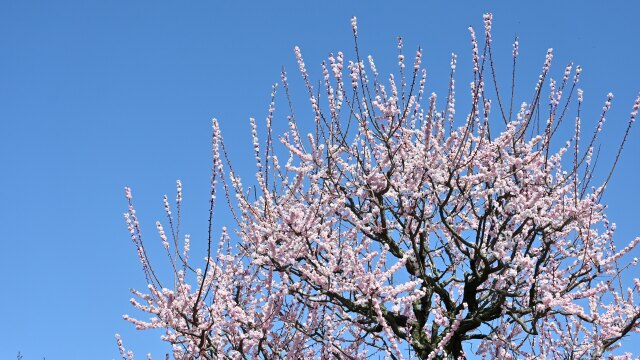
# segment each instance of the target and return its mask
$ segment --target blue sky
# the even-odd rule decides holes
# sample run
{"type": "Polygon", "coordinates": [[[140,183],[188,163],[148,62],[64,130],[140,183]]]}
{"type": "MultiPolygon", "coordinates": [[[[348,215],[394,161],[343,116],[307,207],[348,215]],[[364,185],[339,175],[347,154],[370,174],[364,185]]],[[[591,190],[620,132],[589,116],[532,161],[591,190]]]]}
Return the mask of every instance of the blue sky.
{"type": "MultiPolygon", "coordinates": [[[[529,98],[547,47],[555,48],[554,78],[560,78],[563,66],[570,60],[584,67],[581,85],[585,91],[585,115],[582,128],[590,129],[609,90],[617,95],[602,138],[604,165],[621,137],[633,100],[640,90],[640,73],[637,31],[640,4],[633,2],[563,2],[557,1],[505,2],[426,1],[418,3],[382,1],[279,1],[63,1],[0,0],[0,180],[0,252],[1,296],[0,359],[13,359],[19,350],[28,359],[109,359],[118,357],[113,334],[120,331],[127,345],[142,357],[148,350],[159,356],[164,350],[154,333],[139,333],[120,316],[131,312],[129,287],[144,287],[144,279],[122,218],[125,209],[122,187],[131,185],[147,234],[147,242],[154,241],[153,222],[162,217],[162,194],[174,192],[176,178],[184,181],[185,229],[192,234],[192,248],[202,247],[207,218],[206,209],[210,162],[210,118],[218,117],[236,163],[250,156],[249,116],[265,118],[272,86],[284,65],[296,79],[293,46],[300,45],[312,75],[319,75],[319,62],[330,52],[353,50],[349,18],[358,15],[362,52],[375,55],[382,73],[395,71],[395,37],[403,34],[408,52],[421,44],[432,88],[441,92],[445,86],[450,52],[459,53],[459,73],[468,75],[470,47],[466,27],[472,25],[481,31],[483,11],[494,12],[494,53],[507,66],[515,33],[520,37],[519,102],[529,98]]],[[[617,241],[620,247],[640,233],[637,211],[640,168],[640,131],[635,128],[606,196],[609,218],[618,224],[617,241]]],[[[640,354],[637,335],[624,348],[640,354]]],[[[216,225],[232,224],[223,215],[216,225]]]]}

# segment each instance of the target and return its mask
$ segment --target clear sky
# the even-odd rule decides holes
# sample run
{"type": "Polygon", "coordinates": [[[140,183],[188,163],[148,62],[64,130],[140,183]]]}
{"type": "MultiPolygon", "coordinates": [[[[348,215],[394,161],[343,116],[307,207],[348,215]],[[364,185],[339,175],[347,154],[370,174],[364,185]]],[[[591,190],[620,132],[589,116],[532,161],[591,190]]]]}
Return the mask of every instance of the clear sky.
{"type": "MultiPolygon", "coordinates": [[[[149,350],[159,358],[163,351],[155,333],[139,333],[120,316],[131,312],[129,287],[144,287],[144,279],[121,215],[126,209],[122,188],[131,185],[150,243],[154,241],[153,222],[162,217],[162,194],[173,194],[176,178],[184,181],[185,230],[193,234],[192,248],[204,247],[210,159],[211,117],[219,117],[234,159],[240,162],[250,154],[249,115],[263,120],[270,100],[270,88],[283,66],[291,70],[290,78],[297,78],[293,47],[300,45],[312,76],[320,74],[319,63],[328,53],[343,50],[350,55],[352,42],[349,20],[352,15],[358,16],[362,52],[373,54],[382,65],[395,63],[395,37],[403,34],[408,51],[421,44],[429,75],[427,91],[444,89],[450,53],[457,52],[462,62],[458,72],[468,75],[470,49],[467,25],[482,30],[482,12],[494,12],[494,48],[507,77],[513,35],[520,36],[519,101],[529,99],[547,48],[555,48],[554,78],[560,78],[564,65],[571,60],[584,67],[581,85],[587,106],[582,127],[590,130],[608,91],[617,95],[603,135],[603,165],[607,165],[624,129],[634,98],[640,90],[638,31],[640,3],[628,1],[465,1],[276,1],[64,1],[1,0],[0,5],[0,281],[0,359],[13,359],[19,350],[26,360],[110,359],[118,356],[113,334],[120,331],[129,347],[141,358],[149,350]]],[[[635,128],[606,196],[609,218],[618,224],[617,241],[620,248],[640,233],[638,217],[640,161],[640,129],[635,128]]],[[[640,336],[625,341],[625,349],[640,354],[640,336]]],[[[385,74],[396,69],[388,65],[379,70],[385,74]]],[[[224,216],[215,225],[232,224],[224,216]]],[[[465,90],[460,90],[458,102],[464,102],[465,90]]]]}

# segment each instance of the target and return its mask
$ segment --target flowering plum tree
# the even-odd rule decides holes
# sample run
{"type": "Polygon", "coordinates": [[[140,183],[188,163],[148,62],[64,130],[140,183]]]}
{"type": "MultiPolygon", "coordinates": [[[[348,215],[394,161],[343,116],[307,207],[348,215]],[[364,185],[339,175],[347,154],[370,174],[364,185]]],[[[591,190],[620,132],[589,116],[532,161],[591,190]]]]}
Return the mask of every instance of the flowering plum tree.
{"type": "MultiPolygon", "coordinates": [[[[631,358],[630,354],[617,355],[621,338],[640,330],[639,280],[624,286],[631,277],[624,275],[638,260],[623,262],[623,256],[640,244],[640,236],[618,251],[613,244],[615,225],[607,220],[601,200],[611,174],[600,185],[594,186],[594,146],[614,97],[609,93],[594,131],[583,140],[581,125],[582,91],[577,86],[582,69],[567,65],[559,81],[549,78],[553,50],[548,51],[531,100],[513,108],[513,76],[510,102],[499,94],[491,46],[491,14],[484,15],[484,45],[480,45],[470,27],[473,71],[469,105],[461,118],[456,111],[455,82],[456,56],[452,55],[450,80],[444,109],[438,110],[436,94],[425,95],[426,72],[421,66],[422,50],[406,65],[401,38],[398,44],[399,75],[382,81],[371,56],[365,61],[359,56],[356,20],[352,20],[356,60],[346,62],[343,54],[330,55],[322,67],[321,89],[314,88],[299,48],[294,49],[313,113],[312,132],[305,137],[291,107],[287,131],[278,138],[285,150],[276,150],[272,126],[275,108],[273,98],[266,121],[265,137],[259,137],[256,120],[251,120],[256,165],[256,186],[249,192],[230,163],[217,120],[213,121],[213,160],[207,256],[201,268],[195,269],[189,257],[190,238],[178,234],[182,189],[179,181],[175,210],[164,197],[168,225],[156,224],[176,280],[172,289],[163,287],[147,256],[129,188],[125,189],[130,208],[125,216],[147,280],[148,290],[134,292],[133,306],[152,316],[147,320],[124,316],[139,329],[162,328],[176,359],[330,359],[367,359],[377,355],[392,359],[462,359],[466,358],[539,359],[631,358]],[[213,210],[217,192],[223,190],[237,223],[237,241],[223,227],[217,246],[214,241],[213,210]],[[562,121],[575,116],[568,141],[552,146],[562,121]],[[543,87],[549,82],[548,104],[543,104],[543,87]]],[[[640,107],[638,96],[611,171],[615,165],[640,107]]],[[[283,71],[281,83],[290,101],[287,75],[283,71]]],[[[518,54],[518,41],[513,47],[513,74],[518,54]]],[[[123,359],[131,358],[118,338],[123,359]]]]}

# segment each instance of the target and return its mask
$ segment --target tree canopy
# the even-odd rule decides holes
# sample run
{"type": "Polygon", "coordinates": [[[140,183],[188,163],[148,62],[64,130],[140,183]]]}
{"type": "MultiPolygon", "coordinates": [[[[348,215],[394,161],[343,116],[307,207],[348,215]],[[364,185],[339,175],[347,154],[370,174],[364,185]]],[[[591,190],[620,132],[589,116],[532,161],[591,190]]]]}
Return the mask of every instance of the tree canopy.
{"type": "MultiPolygon", "coordinates": [[[[331,54],[321,66],[322,78],[315,86],[298,47],[294,51],[311,105],[313,130],[304,136],[299,125],[307,117],[294,112],[285,71],[280,83],[288,103],[287,132],[274,136],[276,85],[261,137],[257,120],[251,119],[256,168],[255,186],[245,187],[231,164],[217,120],[213,121],[213,158],[207,258],[201,265],[189,257],[190,237],[180,235],[179,222],[182,186],[179,182],[174,206],[165,196],[166,223],[155,224],[177,280],[171,290],[156,276],[144,246],[130,188],[125,190],[130,207],[125,217],[149,286],[145,291],[135,291],[134,307],[151,315],[150,320],[124,316],[139,329],[164,328],[176,359],[284,359],[313,358],[366,359],[379,355],[392,359],[463,359],[474,355],[481,358],[536,359],[631,358],[616,351],[620,339],[640,329],[639,278],[624,286],[637,260],[630,261],[624,256],[640,243],[640,236],[618,251],[612,239],[616,226],[607,219],[601,200],[640,107],[640,96],[635,101],[624,136],[605,181],[593,185],[597,139],[614,96],[607,96],[595,129],[586,133],[581,128],[582,91],[578,86],[582,68],[568,63],[558,81],[549,77],[554,52],[549,49],[530,100],[516,105],[514,97],[518,42],[514,41],[511,88],[506,93],[500,90],[492,54],[491,14],[484,14],[484,42],[471,29],[473,79],[465,112],[457,111],[455,74],[458,57],[452,55],[448,91],[440,108],[437,94],[425,94],[426,77],[420,48],[407,60],[402,41],[398,39],[398,73],[383,80],[372,57],[361,58],[355,17],[352,21],[355,59],[348,61],[343,53],[331,54]],[[225,228],[216,242],[213,208],[221,190],[236,220],[235,237],[225,228]],[[573,122],[571,138],[558,142],[562,122],[573,122]]],[[[123,359],[131,358],[118,338],[123,359]]]]}

